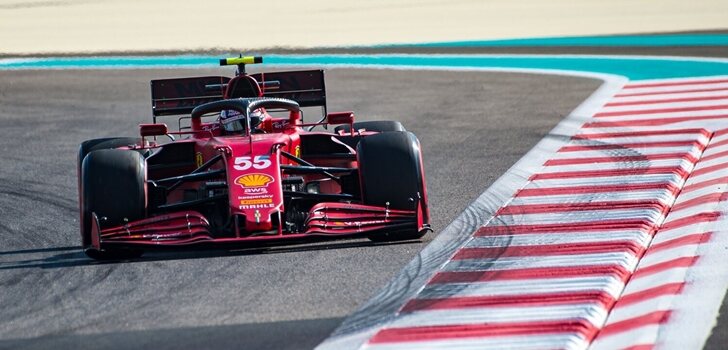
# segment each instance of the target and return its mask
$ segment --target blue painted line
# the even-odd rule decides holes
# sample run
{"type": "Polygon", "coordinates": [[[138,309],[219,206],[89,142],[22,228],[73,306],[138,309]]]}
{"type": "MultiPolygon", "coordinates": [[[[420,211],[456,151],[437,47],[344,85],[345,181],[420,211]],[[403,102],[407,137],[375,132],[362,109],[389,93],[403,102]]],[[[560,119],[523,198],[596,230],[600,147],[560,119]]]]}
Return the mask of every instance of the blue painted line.
{"type": "Polygon", "coordinates": [[[728,46],[728,34],[655,34],[653,35],[623,35],[601,36],[555,37],[489,40],[456,41],[424,43],[365,46],[369,48],[396,48],[417,47],[421,48],[470,47],[558,47],[562,46],[585,47],[597,47],[601,46],[614,47],[646,47],[697,46],[728,46]]]}
{"type": "MultiPolygon", "coordinates": [[[[593,72],[625,76],[631,80],[656,79],[724,75],[728,75],[728,60],[688,59],[647,57],[605,56],[519,55],[270,55],[265,58],[265,63],[280,65],[313,65],[317,66],[344,65],[391,67],[428,67],[444,69],[452,68],[461,69],[475,68],[540,69],[593,72]]],[[[15,59],[0,60],[0,70],[27,69],[79,69],[118,68],[178,68],[183,67],[212,68],[218,66],[219,56],[187,56],[85,57],[15,59]]]]}
{"type": "Polygon", "coordinates": [[[73,69],[116,68],[121,68],[125,67],[138,68],[177,67],[210,67],[218,65],[219,58],[208,56],[179,55],[181,56],[116,56],[94,57],[72,57],[26,58],[0,60],[0,69],[73,69]]]}

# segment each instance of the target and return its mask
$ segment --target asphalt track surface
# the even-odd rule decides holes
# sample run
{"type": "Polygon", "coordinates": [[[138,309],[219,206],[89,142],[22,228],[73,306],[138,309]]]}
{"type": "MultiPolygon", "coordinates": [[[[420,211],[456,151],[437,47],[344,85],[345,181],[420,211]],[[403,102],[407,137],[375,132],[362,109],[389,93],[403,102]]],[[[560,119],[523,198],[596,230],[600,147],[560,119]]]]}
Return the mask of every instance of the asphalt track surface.
{"type": "MultiPolygon", "coordinates": [[[[350,313],[372,296],[465,207],[544,136],[557,123],[601,84],[598,80],[527,74],[329,69],[327,79],[330,110],[356,110],[358,120],[399,119],[422,140],[435,231],[420,242],[376,246],[361,239],[266,249],[149,254],[137,261],[100,264],[87,259],[78,248],[75,157],[78,144],[85,139],[136,134],[136,123],[150,121],[148,81],[153,78],[213,74],[230,75],[229,69],[219,70],[164,70],[0,71],[0,149],[4,166],[0,178],[0,349],[93,348],[122,349],[154,348],[159,349],[197,348],[304,349],[317,345],[350,313]]],[[[724,303],[717,326],[705,348],[721,349],[728,340],[728,308],[724,303]]],[[[726,56],[725,48],[674,48],[660,54],[692,56],[726,56]]],[[[655,53],[623,49],[607,52],[602,53],[620,54],[655,53]]]]}
{"type": "Polygon", "coordinates": [[[122,349],[154,348],[159,349],[197,348],[302,349],[314,347],[339,325],[343,318],[372,296],[461,211],[602,83],[596,79],[526,74],[332,69],[327,72],[329,110],[355,110],[359,120],[398,119],[420,138],[423,148],[435,234],[428,234],[421,242],[375,245],[363,239],[274,248],[228,251],[156,252],[134,261],[99,264],[85,257],[79,248],[75,158],[79,142],[93,138],[136,134],[138,122],[150,121],[149,80],[153,78],[213,74],[230,74],[229,70],[160,70],[0,71],[0,141],[4,166],[0,176],[0,349],[89,348],[122,349]]]}

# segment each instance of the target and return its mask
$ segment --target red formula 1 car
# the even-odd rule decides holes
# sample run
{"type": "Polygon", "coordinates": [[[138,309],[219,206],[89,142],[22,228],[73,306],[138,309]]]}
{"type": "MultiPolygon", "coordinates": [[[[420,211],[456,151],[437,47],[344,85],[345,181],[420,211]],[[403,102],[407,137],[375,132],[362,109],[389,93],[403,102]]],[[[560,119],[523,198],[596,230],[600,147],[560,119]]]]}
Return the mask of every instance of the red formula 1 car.
{"type": "Polygon", "coordinates": [[[290,242],[314,238],[365,236],[374,241],[418,239],[429,230],[428,204],[419,141],[397,121],[354,122],[353,112],[327,113],[323,70],[246,74],[244,65],[263,62],[261,57],[241,57],[221,60],[221,65],[238,65],[236,77],[203,77],[157,80],[151,82],[154,123],[140,125],[140,137],[106,138],[86,141],[81,144],[78,157],[81,238],[87,255],[96,259],[116,259],[140,256],[145,248],[164,246],[249,244],[290,242]],[[320,107],[324,112],[319,122],[304,124],[302,107],[320,107]],[[157,116],[178,115],[179,131],[170,132],[165,124],[157,123],[157,116]],[[310,131],[314,126],[339,124],[332,132],[310,131]]]}

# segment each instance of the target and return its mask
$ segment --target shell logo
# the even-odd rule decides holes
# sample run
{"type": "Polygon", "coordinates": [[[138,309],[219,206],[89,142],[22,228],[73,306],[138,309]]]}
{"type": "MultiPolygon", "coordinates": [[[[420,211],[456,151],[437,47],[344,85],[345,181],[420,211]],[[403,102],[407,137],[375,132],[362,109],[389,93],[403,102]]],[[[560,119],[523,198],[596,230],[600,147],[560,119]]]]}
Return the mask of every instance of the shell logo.
{"type": "Polygon", "coordinates": [[[248,174],[240,176],[235,179],[235,183],[242,186],[244,188],[249,188],[264,187],[274,180],[271,176],[265,174],[256,173],[252,174],[248,174]]]}

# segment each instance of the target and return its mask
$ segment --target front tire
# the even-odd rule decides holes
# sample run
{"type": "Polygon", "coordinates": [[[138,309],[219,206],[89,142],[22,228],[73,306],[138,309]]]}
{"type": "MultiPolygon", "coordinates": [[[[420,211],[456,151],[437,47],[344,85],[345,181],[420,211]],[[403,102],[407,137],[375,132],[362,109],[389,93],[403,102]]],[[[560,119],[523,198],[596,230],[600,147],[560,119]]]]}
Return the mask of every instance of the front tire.
{"type": "MultiPolygon", "coordinates": [[[[417,211],[417,207],[424,196],[424,181],[422,172],[419,142],[413,133],[407,132],[387,132],[364,137],[357,146],[357,153],[362,191],[362,197],[364,204],[379,206],[385,206],[389,203],[389,209],[410,210],[417,211]]],[[[373,234],[368,236],[370,240],[379,242],[418,239],[425,235],[426,230],[420,231],[414,224],[412,228],[390,232],[373,234]]]]}
{"type": "Polygon", "coordinates": [[[85,156],[81,166],[81,188],[82,234],[84,246],[89,257],[96,259],[121,259],[141,256],[140,251],[134,250],[98,250],[90,248],[92,213],[95,213],[105,226],[114,226],[144,218],[146,209],[146,161],[139,152],[129,150],[107,149],[94,151],[85,156]]]}
{"type": "MultiPolygon", "coordinates": [[[[91,152],[104,149],[113,149],[139,143],[139,138],[127,137],[114,137],[112,138],[105,138],[93,139],[85,141],[80,145],[77,158],[77,171],[79,198],[79,204],[83,203],[83,196],[81,192],[82,184],[82,164],[86,156],[91,152]]],[[[84,233],[90,230],[90,220],[84,216],[82,208],[79,208],[81,212],[80,219],[81,223],[80,227],[82,243],[83,248],[89,246],[91,242],[84,233]]]]}

